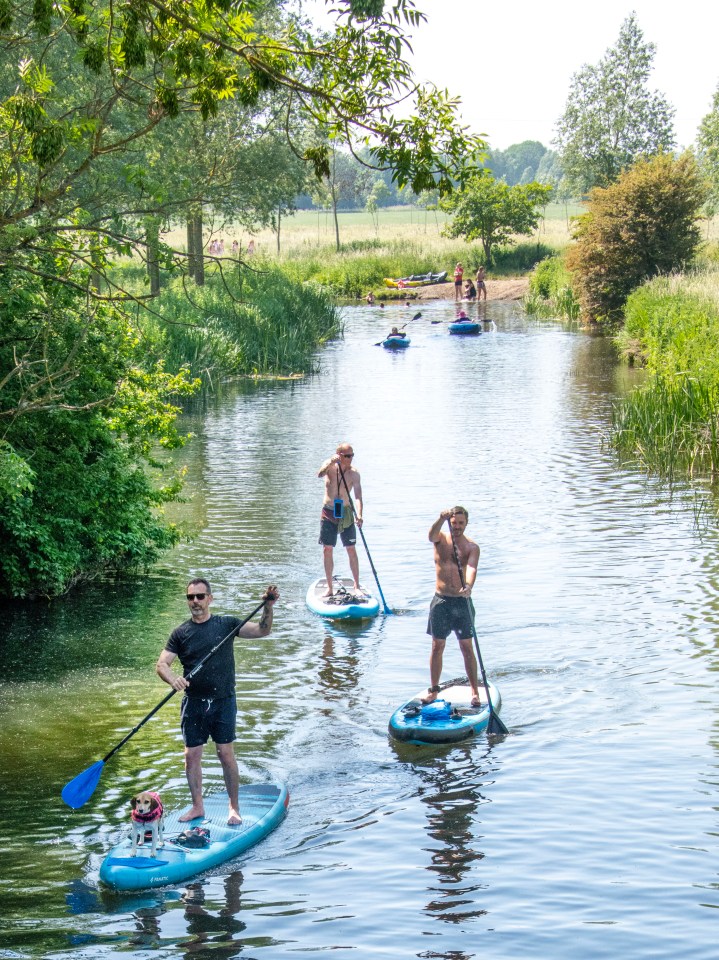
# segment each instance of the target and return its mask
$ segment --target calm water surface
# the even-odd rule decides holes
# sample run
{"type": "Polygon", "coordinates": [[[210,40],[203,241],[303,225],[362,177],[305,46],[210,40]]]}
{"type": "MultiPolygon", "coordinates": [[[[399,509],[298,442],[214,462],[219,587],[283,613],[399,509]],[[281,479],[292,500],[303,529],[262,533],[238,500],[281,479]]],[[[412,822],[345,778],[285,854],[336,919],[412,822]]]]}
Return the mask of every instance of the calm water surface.
{"type": "MultiPolygon", "coordinates": [[[[324,349],[320,375],[302,381],[240,386],[187,417],[196,439],[184,455],[193,499],[180,513],[198,532],[139,585],[96,584],[61,604],[6,610],[0,695],[0,786],[3,798],[0,958],[275,958],[330,953],[339,958],[710,958],[717,958],[719,890],[717,626],[719,570],[716,534],[701,527],[691,489],[668,490],[616,465],[601,443],[613,399],[632,383],[603,341],[553,325],[527,321],[516,306],[490,304],[485,335],[465,340],[447,334],[448,305],[428,304],[409,329],[413,345],[399,356],[373,346],[391,324],[416,311],[348,308],[346,339],[324,349]],[[166,693],[152,667],[170,629],[185,617],[184,584],[196,572],[212,578],[217,612],[250,612],[268,581],[278,581],[283,594],[272,637],[238,646],[239,758],[244,779],[284,779],[293,797],[285,824],[251,853],[191,885],[138,895],[111,895],[98,887],[99,863],[128,821],[128,798],[141,787],[157,787],[171,808],[187,801],[174,699],[108,763],[91,802],[74,813],[59,800],[60,787],[118,742],[166,693]],[[441,509],[458,502],[470,509],[470,533],[481,545],[477,624],[486,668],[502,691],[508,738],[437,749],[395,745],[386,735],[389,713],[428,682],[426,617],[433,586],[432,552],[426,532],[441,509]],[[322,486],[315,472],[341,439],[353,442],[365,493],[365,533],[387,602],[398,614],[362,627],[333,627],[314,618],[303,605],[307,585],[322,572],[317,535],[322,486]]],[[[461,674],[460,650],[449,639],[444,678],[461,674]]],[[[207,756],[207,788],[222,785],[218,764],[207,756]]],[[[365,583],[373,580],[361,550],[365,583]]]]}

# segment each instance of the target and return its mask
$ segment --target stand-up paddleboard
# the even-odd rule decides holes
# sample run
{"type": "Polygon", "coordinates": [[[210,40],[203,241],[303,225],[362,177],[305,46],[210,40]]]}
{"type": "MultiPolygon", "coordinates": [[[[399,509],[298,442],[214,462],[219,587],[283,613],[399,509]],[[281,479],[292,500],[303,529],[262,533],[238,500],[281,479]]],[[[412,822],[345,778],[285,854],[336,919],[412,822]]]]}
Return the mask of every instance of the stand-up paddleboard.
{"type": "Polygon", "coordinates": [[[225,792],[216,793],[204,798],[205,817],[186,822],[179,822],[183,810],[167,814],[165,818],[164,847],[158,848],[156,858],[149,857],[151,846],[149,840],[137,848],[137,856],[130,857],[131,841],[129,837],[111,849],[100,867],[100,881],[115,890],[130,891],[179,883],[240,855],[274,830],[285,817],[289,803],[289,792],[284,784],[249,784],[240,786],[239,795],[240,812],[243,822],[235,827],[227,825],[228,797],[225,792]],[[187,831],[199,827],[209,832],[209,844],[200,847],[185,846],[178,842],[187,831]]]}
{"type": "MultiPolygon", "coordinates": [[[[477,707],[471,707],[471,689],[465,677],[442,684],[436,700],[426,705],[422,705],[422,699],[427,693],[426,687],[412,699],[401,706],[392,715],[389,722],[389,731],[392,737],[401,741],[416,744],[440,744],[456,742],[466,739],[487,728],[490,716],[486,691],[481,684],[479,688],[481,704],[477,707]]],[[[498,713],[501,705],[501,697],[499,691],[492,683],[488,682],[494,712],[498,713]]]]}
{"type": "Polygon", "coordinates": [[[362,593],[358,595],[353,587],[353,581],[348,578],[342,578],[334,577],[333,582],[333,598],[323,597],[327,589],[327,582],[325,578],[318,579],[310,585],[306,598],[307,607],[315,613],[329,619],[340,619],[355,620],[370,619],[378,615],[380,606],[379,600],[363,589],[362,593]]]}

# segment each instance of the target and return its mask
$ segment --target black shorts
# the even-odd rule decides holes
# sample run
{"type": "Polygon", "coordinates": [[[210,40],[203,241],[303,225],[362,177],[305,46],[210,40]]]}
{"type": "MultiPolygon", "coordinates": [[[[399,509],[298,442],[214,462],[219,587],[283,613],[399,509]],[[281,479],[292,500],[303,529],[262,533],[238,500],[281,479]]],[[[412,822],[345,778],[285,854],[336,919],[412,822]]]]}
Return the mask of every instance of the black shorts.
{"type": "MultiPolygon", "coordinates": [[[[320,530],[319,543],[325,546],[335,546],[337,542],[339,524],[331,522],[327,517],[322,517],[320,530]]],[[[349,526],[341,531],[340,535],[342,543],[345,547],[356,545],[357,535],[355,523],[354,522],[349,526]]]]}
{"type": "Polygon", "coordinates": [[[459,640],[473,637],[474,605],[464,597],[453,597],[436,594],[431,602],[427,630],[427,634],[438,639],[446,639],[450,632],[454,630],[459,640]]]}
{"type": "Polygon", "coordinates": [[[183,697],[181,708],[181,729],[185,746],[190,747],[204,745],[211,736],[216,745],[233,742],[236,738],[236,696],[213,699],[183,697]]]}

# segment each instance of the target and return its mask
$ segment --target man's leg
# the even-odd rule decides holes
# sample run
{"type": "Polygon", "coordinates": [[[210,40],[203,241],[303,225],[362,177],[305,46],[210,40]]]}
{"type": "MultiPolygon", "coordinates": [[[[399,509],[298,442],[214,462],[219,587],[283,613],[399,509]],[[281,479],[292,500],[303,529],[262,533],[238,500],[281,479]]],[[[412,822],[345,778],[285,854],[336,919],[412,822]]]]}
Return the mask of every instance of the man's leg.
{"type": "Polygon", "coordinates": [[[323,547],[323,557],[325,574],[327,585],[327,589],[324,596],[328,597],[333,595],[333,571],[334,567],[333,558],[333,547],[325,545],[323,547]]]}
{"type": "Polygon", "coordinates": [[[480,697],[478,687],[478,668],[471,638],[459,639],[460,648],[464,659],[465,669],[470,685],[472,693],[472,706],[479,705],[480,701],[480,697]]]}
{"type": "Polygon", "coordinates": [[[360,589],[359,576],[359,564],[357,552],[355,546],[346,546],[348,560],[354,583],[354,587],[356,590],[360,589]]]}
{"type": "Polygon", "coordinates": [[[446,643],[446,639],[432,637],[432,645],[430,657],[430,685],[426,696],[421,699],[425,703],[430,703],[436,699],[442,671],[443,661],[443,655],[446,643]]]}
{"type": "Polygon", "coordinates": [[[190,810],[179,818],[180,822],[186,822],[199,817],[203,817],[205,812],[202,794],[202,757],[204,745],[185,747],[185,769],[192,802],[192,806],[190,810]]]}
{"type": "Polygon", "coordinates": [[[239,772],[233,742],[216,745],[217,754],[222,766],[225,785],[229,799],[229,807],[228,824],[240,824],[242,820],[239,809],[239,772]]]}

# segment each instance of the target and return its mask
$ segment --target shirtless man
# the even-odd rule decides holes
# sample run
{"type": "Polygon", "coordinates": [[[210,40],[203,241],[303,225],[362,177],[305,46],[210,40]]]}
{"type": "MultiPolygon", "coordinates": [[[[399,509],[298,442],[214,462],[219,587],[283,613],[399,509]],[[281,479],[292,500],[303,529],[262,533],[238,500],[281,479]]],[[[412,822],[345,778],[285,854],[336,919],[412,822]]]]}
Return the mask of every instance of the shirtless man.
{"type": "Polygon", "coordinates": [[[422,703],[429,703],[435,700],[438,694],[446,639],[451,631],[456,632],[472,692],[472,706],[480,705],[478,685],[478,667],[472,644],[474,609],[470,599],[477,572],[480,550],[477,544],[464,535],[469,515],[464,507],[456,506],[442,512],[429,530],[429,539],[434,545],[434,553],[436,577],[436,592],[431,604],[427,632],[432,638],[432,647],[430,659],[430,685],[422,703]],[[442,529],[449,519],[464,576],[465,588],[462,585],[454,554],[452,536],[442,529]]]}
{"type": "Polygon", "coordinates": [[[477,299],[478,301],[482,296],[486,302],[487,297],[487,293],[485,279],[485,269],[483,266],[479,266],[476,275],[477,299]]]}
{"type": "Polygon", "coordinates": [[[351,466],[354,455],[351,443],[341,443],[333,456],[323,463],[318,473],[318,478],[324,478],[325,485],[319,542],[323,547],[324,570],[327,583],[326,597],[332,596],[333,592],[334,547],[339,533],[343,544],[346,548],[355,591],[361,591],[359,580],[359,565],[356,547],[357,532],[355,524],[361,526],[363,509],[360,473],[351,466]],[[354,494],[355,516],[350,503],[350,494],[354,494]]]}

